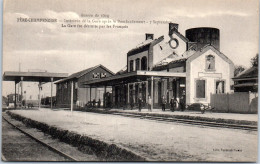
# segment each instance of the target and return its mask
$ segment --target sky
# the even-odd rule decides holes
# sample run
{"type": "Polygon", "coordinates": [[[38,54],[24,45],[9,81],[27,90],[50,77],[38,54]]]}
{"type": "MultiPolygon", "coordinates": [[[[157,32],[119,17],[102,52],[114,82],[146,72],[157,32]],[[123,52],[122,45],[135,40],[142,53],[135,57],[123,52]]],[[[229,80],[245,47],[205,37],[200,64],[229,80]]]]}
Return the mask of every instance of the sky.
{"type": "MultiPolygon", "coordinates": [[[[233,61],[235,65],[242,65],[246,67],[250,67],[250,59],[258,53],[259,27],[259,0],[215,0],[211,1],[205,0],[148,0],[108,0],[24,0],[5,0],[3,6],[4,11],[3,18],[3,71],[18,71],[21,62],[21,71],[27,71],[33,69],[47,70],[48,72],[67,73],[71,74],[96,65],[101,64],[115,73],[126,66],[126,53],[145,39],[145,33],[153,33],[157,38],[168,33],[168,23],[160,24],[149,23],[143,24],[126,24],[128,28],[106,28],[100,29],[65,27],[61,24],[68,25],[64,20],[81,20],[86,19],[93,20],[112,20],[158,21],[167,21],[179,24],[179,31],[185,36],[185,30],[190,28],[201,27],[212,27],[220,29],[220,51],[233,61]],[[55,23],[33,22],[16,22],[19,17],[24,18],[50,18],[59,20],[55,23]],[[82,17],[82,14],[87,15],[99,15],[99,17],[82,17]],[[100,18],[101,14],[109,15],[109,18],[100,18]]],[[[14,93],[14,82],[3,82],[3,86],[2,95],[14,93]]],[[[37,85],[33,83],[24,85],[31,87],[37,92],[37,85]]],[[[107,25],[125,25],[125,24],[111,23],[107,25]]],[[[44,89],[47,95],[49,94],[48,89],[44,89]]],[[[45,88],[50,88],[46,83],[45,88]]],[[[96,23],[96,25],[102,25],[102,23],[96,23]]],[[[83,25],[85,23],[77,23],[83,25]]]]}

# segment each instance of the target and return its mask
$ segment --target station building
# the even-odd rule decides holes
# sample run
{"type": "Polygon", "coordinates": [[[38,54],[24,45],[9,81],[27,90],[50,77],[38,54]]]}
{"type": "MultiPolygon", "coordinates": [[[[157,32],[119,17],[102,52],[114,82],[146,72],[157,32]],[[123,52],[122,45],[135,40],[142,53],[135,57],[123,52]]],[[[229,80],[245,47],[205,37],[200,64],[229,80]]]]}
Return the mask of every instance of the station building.
{"type": "Polygon", "coordinates": [[[103,96],[106,91],[110,92],[111,88],[107,87],[105,92],[105,88],[101,87],[86,86],[82,87],[82,82],[91,81],[97,79],[102,79],[114,75],[114,73],[102,65],[98,65],[93,67],[92,67],[73,74],[67,77],[56,82],[55,81],[56,87],[56,105],[59,107],[70,107],[71,103],[71,94],[73,91],[73,104],[79,107],[83,107],[89,102],[94,100],[98,102],[100,100],[102,106],[103,102],[103,96]]]}
{"type": "Polygon", "coordinates": [[[149,94],[153,101],[153,106],[161,106],[162,95],[166,98],[168,103],[173,96],[179,101],[183,101],[185,104],[200,103],[206,104],[210,103],[210,93],[227,93],[231,91],[232,79],[234,75],[234,65],[232,61],[220,51],[220,35],[219,29],[206,27],[194,28],[186,30],[185,36],[178,31],[178,24],[170,23],[169,26],[168,36],[161,36],[155,39],[153,34],[145,34],[145,40],[129,51],[126,55],[127,65],[125,70],[121,70],[117,74],[101,79],[97,79],[90,81],[84,81],[81,85],[85,87],[94,86],[112,86],[113,104],[114,107],[128,107],[130,103],[137,103],[138,98],[141,97],[145,104],[148,100],[149,94]]]}

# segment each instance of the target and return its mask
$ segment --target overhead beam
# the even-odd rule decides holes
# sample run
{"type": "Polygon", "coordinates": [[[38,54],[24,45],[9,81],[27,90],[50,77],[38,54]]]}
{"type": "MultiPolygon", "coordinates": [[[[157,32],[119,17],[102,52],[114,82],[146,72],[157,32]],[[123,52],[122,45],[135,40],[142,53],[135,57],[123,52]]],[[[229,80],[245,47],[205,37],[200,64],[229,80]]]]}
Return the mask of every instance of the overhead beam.
{"type": "Polygon", "coordinates": [[[66,73],[59,73],[41,72],[19,72],[5,71],[3,77],[3,81],[14,81],[19,82],[21,81],[21,77],[23,77],[23,81],[44,82],[51,82],[51,79],[50,79],[52,76],[54,81],[62,79],[68,76],[68,74],[66,73]]]}
{"type": "Polygon", "coordinates": [[[107,83],[113,81],[118,81],[124,79],[130,79],[134,77],[138,77],[139,78],[143,77],[145,78],[153,76],[154,78],[159,77],[186,77],[186,73],[184,72],[178,73],[180,72],[168,72],[150,71],[136,71],[134,72],[130,72],[125,74],[119,75],[110,76],[105,78],[93,80],[83,83],[83,85],[99,85],[97,84],[105,85],[102,83],[107,83]]]}
{"type": "Polygon", "coordinates": [[[162,77],[186,77],[186,73],[184,72],[167,72],[151,71],[137,71],[137,75],[153,76],[162,77]]]}

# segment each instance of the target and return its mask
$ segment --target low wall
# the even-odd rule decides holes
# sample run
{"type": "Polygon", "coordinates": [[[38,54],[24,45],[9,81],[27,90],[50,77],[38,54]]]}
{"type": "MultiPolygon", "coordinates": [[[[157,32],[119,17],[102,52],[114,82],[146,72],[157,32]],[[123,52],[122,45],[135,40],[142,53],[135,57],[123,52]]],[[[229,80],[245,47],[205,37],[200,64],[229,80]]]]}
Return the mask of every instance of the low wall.
{"type": "Polygon", "coordinates": [[[222,94],[211,94],[210,101],[210,105],[216,109],[214,110],[221,112],[240,113],[258,113],[258,93],[244,92],[235,92],[235,93],[228,94],[230,93],[222,94]]]}

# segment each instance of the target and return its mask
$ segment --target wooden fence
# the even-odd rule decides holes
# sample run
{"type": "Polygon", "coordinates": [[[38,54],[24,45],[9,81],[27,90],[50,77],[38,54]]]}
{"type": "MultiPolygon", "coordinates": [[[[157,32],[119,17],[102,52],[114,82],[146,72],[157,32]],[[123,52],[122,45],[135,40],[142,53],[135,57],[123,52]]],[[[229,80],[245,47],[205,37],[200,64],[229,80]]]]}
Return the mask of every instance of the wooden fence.
{"type": "Polygon", "coordinates": [[[215,108],[216,111],[221,112],[240,113],[257,113],[258,109],[258,93],[246,92],[235,92],[235,93],[215,94],[211,94],[210,99],[210,105],[215,108]]]}

